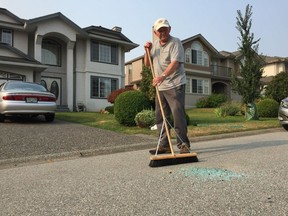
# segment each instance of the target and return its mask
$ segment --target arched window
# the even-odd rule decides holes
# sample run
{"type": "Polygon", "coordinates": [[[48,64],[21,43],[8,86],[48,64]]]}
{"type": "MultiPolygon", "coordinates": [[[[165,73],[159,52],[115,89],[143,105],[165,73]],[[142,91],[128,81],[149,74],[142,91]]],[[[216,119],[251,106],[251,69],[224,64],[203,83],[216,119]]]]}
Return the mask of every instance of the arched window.
{"type": "Polygon", "coordinates": [[[199,42],[195,41],[194,43],[193,41],[191,48],[192,46],[192,63],[194,64],[203,65],[203,60],[202,62],[203,56],[203,48],[201,44],[199,42]]]}
{"type": "Polygon", "coordinates": [[[41,56],[43,65],[44,64],[56,66],[61,66],[61,46],[57,41],[50,39],[43,39],[42,44],[42,54],[41,56]]]}
{"type": "Polygon", "coordinates": [[[191,48],[187,48],[185,51],[185,63],[188,63],[200,65],[204,66],[209,67],[209,56],[207,52],[203,50],[203,48],[200,42],[196,41],[194,41],[191,46],[191,48]]]}

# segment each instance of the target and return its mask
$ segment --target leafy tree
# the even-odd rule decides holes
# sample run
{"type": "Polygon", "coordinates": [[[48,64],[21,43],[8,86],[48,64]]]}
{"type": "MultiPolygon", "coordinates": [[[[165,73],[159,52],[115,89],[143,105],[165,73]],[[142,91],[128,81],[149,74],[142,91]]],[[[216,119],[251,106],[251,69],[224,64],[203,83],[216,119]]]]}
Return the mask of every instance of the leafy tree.
{"type": "Polygon", "coordinates": [[[258,43],[260,39],[254,41],[254,34],[250,32],[252,24],[252,7],[248,4],[246,7],[245,15],[243,16],[240,10],[237,10],[238,17],[236,17],[237,21],[236,29],[240,32],[241,38],[239,36],[240,44],[238,43],[240,53],[241,53],[242,61],[239,60],[240,68],[239,74],[234,74],[232,80],[232,87],[235,92],[242,96],[243,103],[246,105],[246,120],[254,119],[258,119],[257,110],[255,103],[255,99],[260,98],[261,88],[260,78],[261,79],[263,72],[262,66],[264,62],[258,54],[258,43]]]}
{"type": "Polygon", "coordinates": [[[277,74],[267,86],[265,90],[265,95],[268,97],[270,97],[277,101],[279,104],[280,102],[280,101],[288,96],[288,84],[287,86],[288,80],[288,72],[282,72],[278,74],[277,74]]]}
{"type": "Polygon", "coordinates": [[[150,102],[154,103],[156,92],[155,88],[152,84],[153,77],[150,69],[147,67],[143,65],[142,70],[142,74],[141,72],[142,78],[140,85],[140,91],[144,93],[149,100],[150,102]]]}

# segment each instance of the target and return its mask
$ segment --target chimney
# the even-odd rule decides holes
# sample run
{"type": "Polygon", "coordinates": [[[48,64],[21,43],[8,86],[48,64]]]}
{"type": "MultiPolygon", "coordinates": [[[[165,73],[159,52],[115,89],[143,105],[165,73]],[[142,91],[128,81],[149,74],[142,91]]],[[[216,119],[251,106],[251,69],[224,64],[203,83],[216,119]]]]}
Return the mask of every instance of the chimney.
{"type": "Polygon", "coordinates": [[[112,28],[113,31],[120,32],[122,31],[122,28],[117,26],[116,26],[112,28]]]}

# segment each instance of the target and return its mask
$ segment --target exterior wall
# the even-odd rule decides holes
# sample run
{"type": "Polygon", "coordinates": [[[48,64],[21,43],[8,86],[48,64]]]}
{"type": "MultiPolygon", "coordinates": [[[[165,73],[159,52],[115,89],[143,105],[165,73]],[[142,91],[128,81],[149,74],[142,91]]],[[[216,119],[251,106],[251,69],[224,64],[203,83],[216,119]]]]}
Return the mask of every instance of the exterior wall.
{"type": "Polygon", "coordinates": [[[264,73],[263,71],[263,76],[275,76],[279,73],[285,71],[285,63],[281,62],[277,62],[275,63],[267,64],[263,69],[264,73]]]}
{"type": "Polygon", "coordinates": [[[141,80],[142,78],[141,72],[142,72],[143,63],[142,59],[140,59],[132,63],[132,72],[133,70],[132,75],[132,80],[141,80]],[[135,71],[140,71],[136,73],[133,73],[135,71]]]}
{"type": "Polygon", "coordinates": [[[14,31],[13,34],[14,32],[14,37],[13,46],[20,50],[21,51],[26,54],[28,54],[28,34],[26,32],[20,31],[14,31]]]}
{"type": "Polygon", "coordinates": [[[91,80],[91,76],[103,77],[108,78],[115,78],[119,80],[119,88],[124,87],[125,78],[124,67],[122,63],[124,56],[121,52],[121,48],[119,48],[118,58],[118,65],[108,64],[96,62],[92,62],[90,59],[90,48],[91,42],[90,44],[90,39],[85,40],[81,40],[77,41],[76,48],[77,52],[76,53],[75,84],[76,94],[75,100],[77,106],[77,103],[82,103],[86,106],[86,111],[98,111],[112,105],[112,104],[107,101],[107,98],[91,98],[90,86],[91,80]]]}

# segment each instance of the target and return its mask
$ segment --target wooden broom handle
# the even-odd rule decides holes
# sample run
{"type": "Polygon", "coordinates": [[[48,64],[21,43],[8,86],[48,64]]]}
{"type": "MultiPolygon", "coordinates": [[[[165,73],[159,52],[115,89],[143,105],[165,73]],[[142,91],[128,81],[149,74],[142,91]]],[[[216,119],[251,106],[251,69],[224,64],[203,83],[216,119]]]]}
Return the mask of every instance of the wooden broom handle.
{"type": "MultiPolygon", "coordinates": [[[[156,93],[156,94],[158,101],[162,116],[166,132],[170,148],[172,156],[173,155],[175,155],[173,148],[169,131],[168,124],[167,124],[165,115],[162,103],[159,92],[158,87],[158,85],[155,85],[156,93]]],[[[150,54],[150,50],[147,48],[145,48],[146,54],[148,58],[153,79],[156,77],[155,74],[153,65],[150,54]]]]}

